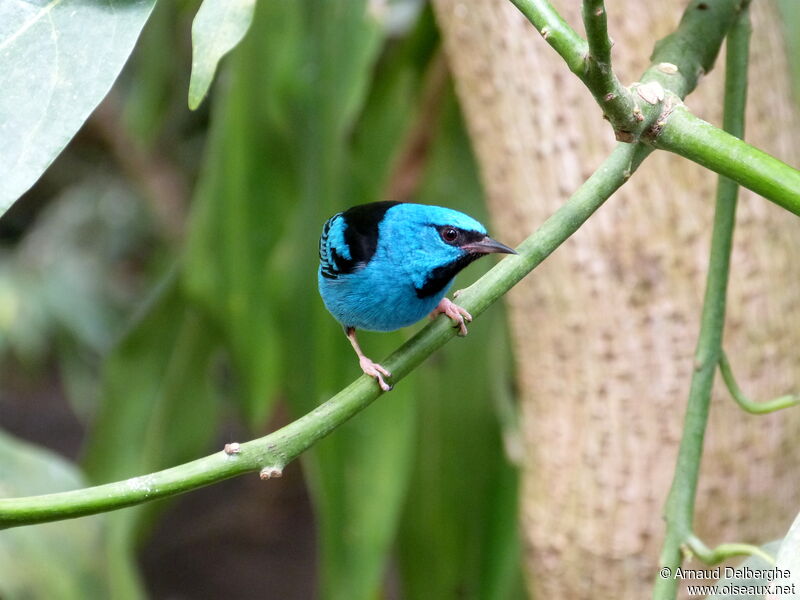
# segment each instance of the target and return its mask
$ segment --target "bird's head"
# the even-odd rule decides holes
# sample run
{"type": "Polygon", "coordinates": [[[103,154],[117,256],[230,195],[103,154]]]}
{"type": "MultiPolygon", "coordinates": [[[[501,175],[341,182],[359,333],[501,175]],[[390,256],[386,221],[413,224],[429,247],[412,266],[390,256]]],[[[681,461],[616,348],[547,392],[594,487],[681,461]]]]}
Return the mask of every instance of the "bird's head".
{"type": "Polygon", "coordinates": [[[381,239],[387,241],[387,249],[396,264],[400,265],[411,277],[418,296],[422,298],[437,294],[447,287],[458,272],[475,260],[487,254],[494,253],[517,254],[514,250],[488,236],[486,229],[481,223],[464,213],[443,207],[406,203],[402,203],[391,207],[386,213],[380,227],[381,239]]]}

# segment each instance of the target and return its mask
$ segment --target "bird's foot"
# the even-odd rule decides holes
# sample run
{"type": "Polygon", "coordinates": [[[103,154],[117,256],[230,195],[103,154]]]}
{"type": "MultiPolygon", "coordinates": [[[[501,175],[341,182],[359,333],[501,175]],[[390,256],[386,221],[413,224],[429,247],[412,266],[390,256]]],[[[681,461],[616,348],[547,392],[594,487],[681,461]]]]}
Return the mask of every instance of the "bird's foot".
{"type": "Polygon", "coordinates": [[[429,316],[434,319],[438,314],[444,314],[456,323],[456,327],[459,329],[459,335],[463,337],[467,335],[468,331],[466,326],[466,322],[471,322],[472,318],[471,314],[463,308],[457,305],[447,298],[443,298],[429,316]]]}
{"type": "Polygon", "coordinates": [[[378,384],[384,392],[392,391],[393,387],[385,382],[384,376],[391,377],[391,373],[379,364],[364,356],[359,357],[359,363],[363,373],[377,380],[378,384]]]}

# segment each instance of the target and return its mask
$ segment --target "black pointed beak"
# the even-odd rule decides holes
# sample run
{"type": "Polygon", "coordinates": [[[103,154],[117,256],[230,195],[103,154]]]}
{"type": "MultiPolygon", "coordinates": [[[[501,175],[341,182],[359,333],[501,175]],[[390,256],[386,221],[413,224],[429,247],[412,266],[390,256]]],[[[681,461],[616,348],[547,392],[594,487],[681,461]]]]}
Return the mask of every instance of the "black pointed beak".
{"type": "Polygon", "coordinates": [[[518,254],[515,250],[495,240],[488,236],[478,241],[469,243],[461,247],[461,248],[471,253],[486,254],[493,253],[518,254]]]}

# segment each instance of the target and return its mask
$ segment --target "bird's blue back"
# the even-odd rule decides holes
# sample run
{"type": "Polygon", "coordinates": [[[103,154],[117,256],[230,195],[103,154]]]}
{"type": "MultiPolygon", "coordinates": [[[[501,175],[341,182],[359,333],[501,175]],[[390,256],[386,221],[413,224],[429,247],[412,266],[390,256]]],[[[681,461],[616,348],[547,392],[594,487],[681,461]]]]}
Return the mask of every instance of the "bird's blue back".
{"type": "Polygon", "coordinates": [[[477,257],[444,242],[439,227],[452,226],[479,236],[486,236],[486,230],[478,221],[460,212],[442,207],[405,203],[379,202],[355,207],[334,216],[325,223],[320,241],[320,267],[318,273],[319,290],[326,307],[343,326],[378,331],[389,331],[415,323],[432,311],[447,292],[456,273],[477,257]]]}

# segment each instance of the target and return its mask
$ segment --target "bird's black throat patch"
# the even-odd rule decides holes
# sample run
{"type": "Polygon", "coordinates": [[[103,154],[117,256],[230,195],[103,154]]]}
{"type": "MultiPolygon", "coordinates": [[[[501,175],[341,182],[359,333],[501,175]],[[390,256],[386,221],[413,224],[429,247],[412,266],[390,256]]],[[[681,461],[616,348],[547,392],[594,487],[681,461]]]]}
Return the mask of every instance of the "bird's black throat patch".
{"type": "Polygon", "coordinates": [[[427,298],[440,292],[460,271],[483,255],[479,253],[468,253],[451,262],[441,266],[437,267],[430,272],[422,286],[415,289],[417,297],[421,299],[427,298]]]}

